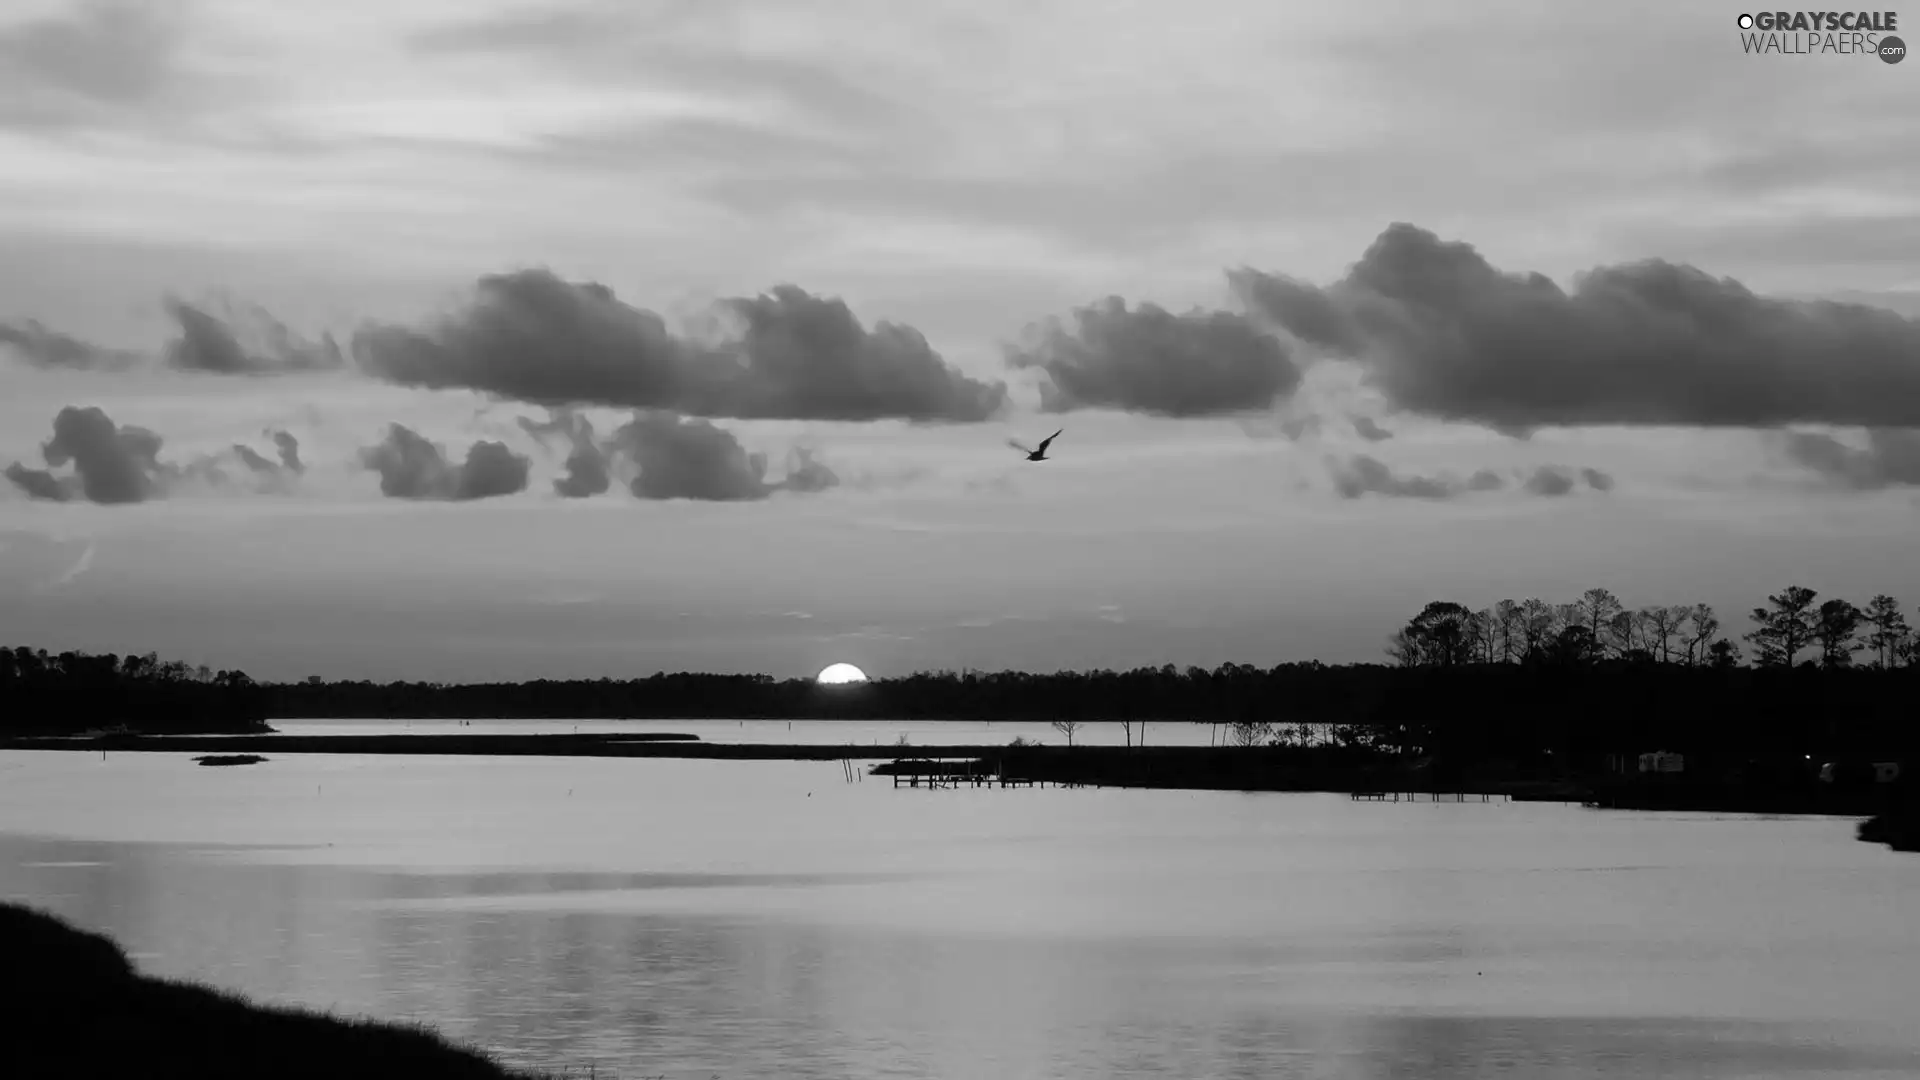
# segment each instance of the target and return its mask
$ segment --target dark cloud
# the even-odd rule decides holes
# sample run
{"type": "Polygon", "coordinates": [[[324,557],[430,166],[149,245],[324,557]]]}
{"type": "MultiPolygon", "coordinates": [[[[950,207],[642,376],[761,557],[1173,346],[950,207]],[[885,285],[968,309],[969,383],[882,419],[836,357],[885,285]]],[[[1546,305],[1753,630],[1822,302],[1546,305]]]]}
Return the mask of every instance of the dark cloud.
{"type": "Polygon", "coordinates": [[[565,409],[553,409],[547,421],[542,422],[523,417],[518,420],[521,427],[544,444],[552,437],[563,437],[569,450],[564,465],[566,472],[552,484],[556,493],[567,498],[592,497],[606,492],[612,486],[606,451],[596,441],[594,429],[586,418],[565,409]]]}
{"type": "MultiPolygon", "coordinates": [[[[169,297],[161,301],[166,314],[178,325],[178,333],[163,349],[164,364],[178,370],[223,375],[255,375],[336,369],[344,365],[344,356],[330,334],[316,342],[305,340],[259,306],[226,302],[218,315],[208,308],[169,297]]],[[[48,328],[35,320],[0,324],[0,346],[9,346],[35,367],[85,370],[127,370],[142,362],[137,353],[105,348],[48,328]]]]}
{"type": "Polygon", "coordinates": [[[234,453],[246,467],[257,473],[269,475],[278,475],[282,468],[280,464],[243,444],[235,444],[232,449],[234,453]]]}
{"type": "Polygon", "coordinates": [[[169,297],[162,304],[181,329],[178,337],[168,344],[165,353],[166,364],[179,370],[228,375],[249,375],[334,369],[344,364],[342,353],[329,334],[316,343],[303,340],[259,307],[229,305],[228,317],[223,319],[200,307],[169,297]]]}
{"type": "Polygon", "coordinates": [[[635,496],[651,500],[690,499],[708,501],[749,501],[763,499],[781,490],[801,494],[818,493],[840,485],[841,477],[806,448],[795,448],[789,456],[786,477],[774,483],[766,480],[767,456],[746,451],[732,433],[703,419],[690,419],[659,411],[638,413],[602,444],[605,454],[629,462],[636,472],[628,487],[635,496]]]}
{"type": "Polygon", "coordinates": [[[836,473],[813,455],[812,451],[802,448],[795,448],[790,459],[786,476],[779,486],[785,490],[801,493],[818,493],[840,485],[840,478],[836,473]]]}
{"type": "Polygon", "coordinates": [[[1398,476],[1384,463],[1368,455],[1354,455],[1343,462],[1333,459],[1328,459],[1328,468],[1336,489],[1345,498],[1353,499],[1369,493],[1386,496],[1431,499],[1448,499],[1461,493],[1465,485],[1446,477],[1398,476]]]}
{"type": "Polygon", "coordinates": [[[1290,277],[1244,268],[1228,272],[1229,284],[1252,310],[1267,317],[1306,343],[1342,352],[1352,352],[1362,348],[1363,340],[1348,311],[1320,287],[1290,277]]]}
{"type": "Polygon", "coordinates": [[[1575,477],[1567,470],[1553,466],[1539,466],[1525,481],[1522,489],[1531,494],[1550,497],[1562,496],[1572,492],[1576,484],[1575,477]]]}
{"type": "Polygon", "coordinates": [[[1867,432],[1868,446],[1864,449],[1856,449],[1826,434],[1793,432],[1786,435],[1787,454],[1794,462],[1821,475],[1832,484],[1858,490],[1876,490],[1896,486],[1920,485],[1920,430],[1871,429],[1867,432]]]}
{"type": "Polygon", "coordinates": [[[623,303],[603,284],[567,282],[541,269],[481,278],[471,307],[427,331],[376,323],[356,333],[351,351],[365,371],[395,383],[432,388],[468,388],[511,399],[553,406],[592,404],[671,410],[702,417],[981,422],[1005,406],[1005,385],[971,380],[946,363],[916,330],[883,321],[866,330],[843,301],[812,296],[795,286],[781,286],[764,296],[724,300],[714,306],[711,331],[698,337],[675,334],[658,314],[623,303]]]}
{"type": "Polygon", "coordinates": [[[1393,433],[1383,428],[1372,418],[1365,416],[1356,416],[1351,419],[1355,430],[1362,438],[1372,442],[1384,441],[1393,438],[1393,433]]]}
{"type": "Polygon", "coordinates": [[[1268,408],[1297,389],[1302,377],[1283,344],[1239,314],[1220,311],[1176,314],[1148,303],[1129,310],[1124,299],[1113,298],[1075,310],[1071,328],[1056,319],[1030,330],[1027,344],[1008,348],[1007,365],[1016,369],[1038,369],[1047,377],[1041,387],[1043,409],[1052,413],[1084,408],[1107,408],[1172,417],[1219,415],[1268,408]]]}
{"type": "Polygon", "coordinates": [[[703,419],[688,419],[661,412],[640,413],[613,434],[609,445],[638,468],[629,488],[636,497],[653,500],[690,499],[712,501],[745,501],[766,498],[775,488],[764,480],[767,463],[765,455],[748,453],[731,433],[703,419]]]}
{"type": "Polygon", "coordinates": [[[286,469],[296,474],[303,473],[306,468],[300,457],[298,441],[294,436],[284,430],[268,432],[276,447],[281,465],[286,469]]]}
{"type": "MultiPolygon", "coordinates": [[[[1358,498],[1367,494],[1397,497],[1445,500],[1464,494],[1497,491],[1507,488],[1507,479],[1491,469],[1478,470],[1464,480],[1448,475],[1397,475],[1386,463],[1367,455],[1354,455],[1346,459],[1327,458],[1327,467],[1336,489],[1345,498],[1358,498]]],[[[1534,496],[1557,497],[1570,494],[1582,480],[1597,490],[1606,491],[1613,487],[1613,479],[1606,474],[1590,468],[1575,470],[1547,464],[1515,475],[1520,479],[1520,490],[1534,496]]]]}
{"type": "Polygon", "coordinates": [[[42,455],[49,468],[73,467],[72,479],[57,479],[50,471],[27,469],[17,463],[6,471],[9,479],[33,497],[65,501],[77,494],[88,501],[104,504],[138,503],[161,494],[161,483],[174,473],[157,459],[163,439],[145,428],[116,425],[101,408],[66,406],[56,416],[53,423],[53,437],[42,444],[42,455]]]}
{"type": "Polygon", "coordinates": [[[516,493],[527,488],[531,460],[513,452],[501,442],[475,441],[469,448],[465,461],[456,465],[448,460],[440,447],[400,424],[390,424],[386,438],[378,445],[361,450],[361,461],[366,468],[380,473],[383,496],[422,500],[466,501],[516,493]]]}
{"type": "Polygon", "coordinates": [[[34,320],[26,320],[19,323],[0,323],[0,346],[7,346],[30,365],[42,368],[62,368],[78,370],[125,370],[138,362],[138,354],[100,347],[54,330],[34,320]]]}
{"type": "MultiPolygon", "coordinates": [[[[299,457],[297,440],[289,432],[268,430],[267,435],[274,441],[277,457],[271,457],[244,444],[234,444],[230,451],[249,472],[256,483],[257,491],[284,491],[289,489],[293,480],[304,472],[304,466],[299,457]]],[[[189,466],[189,471],[198,472],[214,483],[226,483],[226,478],[216,459],[204,459],[189,466]]]]}
{"type": "Polygon", "coordinates": [[[78,499],[105,504],[137,503],[162,496],[184,483],[201,482],[220,487],[237,486],[228,467],[236,463],[244,469],[243,487],[256,492],[285,491],[302,471],[296,439],[284,431],[270,432],[279,452],[279,461],[245,444],[234,444],[222,452],[199,456],[182,465],[160,461],[161,436],[141,427],[115,424],[101,408],[68,406],[53,419],[54,436],[42,445],[42,455],[50,469],[33,469],[16,462],[5,470],[6,478],[32,498],[64,502],[78,499]],[[72,475],[62,477],[50,470],[72,465],[72,475]]]}
{"type": "Polygon", "coordinates": [[[66,502],[74,498],[73,486],[43,469],[30,469],[15,461],[6,468],[5,476],[30,497],[39,500],[66,502]]]}
{"type": "Polygon", "coordinates": [[[1656,424],[1765,427],[1797,422],[1900,427],[1920,426],[1920,322],[1874,306],[1760,297],[1735,281],[1658,260],[1602,267],[1581,276],[1570,294],[1543,275],[1501,273],[1466,243],[1446,242],[1412,225],[1397,222],[1382,233],[1341,281],[1323,288],[1245,269],[1230,275],[1237,291],[1252,308],[1313,345],[1361,363],[1395,406],[1447,419],[1481,422],[1512,432],[1550,424],[1656,424]]]}

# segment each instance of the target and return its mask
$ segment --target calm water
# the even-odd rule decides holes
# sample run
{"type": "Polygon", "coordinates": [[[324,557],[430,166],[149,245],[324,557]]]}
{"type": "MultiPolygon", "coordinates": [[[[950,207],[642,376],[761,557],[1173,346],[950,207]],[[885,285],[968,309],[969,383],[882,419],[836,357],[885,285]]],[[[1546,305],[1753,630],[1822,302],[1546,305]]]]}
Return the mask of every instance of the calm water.
{"type": "Polygon", "coordinates": [[[1909,1076],[1920,1074],[1920,921],[1913,917],[1920,860],[1852,840],[1852,821],[1601,813],[1554,805],[1359,805],[1337,796],[1073,790],[898,790],[875,778],[848,785],[837,763],[584,759],[282,757],[255,768],[199,769],[183,755],[0,753],[0,894],[41,904],[121,939],[149,972],[205,979],[268,999],[426,1022],[519,1064],[670,1078],[1070,1077],[1909,1076]]]}
{"type": "MultiPolygon", "coordinates": [[[[725,743],[845,744],[891,746],[904,737],[913,746],[1000,745],[1018,738],[1051,745],[1066,745],[1065,736],[1046,723],[928,721],[598,720],[427,719],[423,720],[284,719],[271,721],[277,733],[305,735],[363,735],[448,733],[475,734],[608,733],[671,732],[697,735],[703,741],[725,743]]],[[[1224,745],[1230,741],[1224,727],[1208,724],[1156,722],[1133,728],[1132,741],[1146,740],[1146,745],[1224,745]]],[[[1127,745],[1128,735],[1120,723],[1085,724],[1074,735],[1074,745],[1127,745]]]]}

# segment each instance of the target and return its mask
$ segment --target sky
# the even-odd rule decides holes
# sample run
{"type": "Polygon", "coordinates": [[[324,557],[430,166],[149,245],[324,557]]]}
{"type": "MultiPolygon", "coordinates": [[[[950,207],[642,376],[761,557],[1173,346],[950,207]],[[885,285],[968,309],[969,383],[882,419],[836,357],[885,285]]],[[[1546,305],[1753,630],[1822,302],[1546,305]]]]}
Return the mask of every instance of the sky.
{"type": "Polygon", "coordinates": [[[1381,660],[1387,635],[1430,600],[1567,599],[1602,585],[1631,605],[1711,602],[1733,630],[1766,594],[1799,583],[1828,595],[1920,597],[1920,66],[1864,54],[1748,55],[1727,4],[1056,2],[281,2],[10,0],[0,19],[0,642],[164,655],[274,678],[633,677],[664,669],[808,674],[840,661],[870,672],[1381,660]],[[1047,462],[1016,452],[1061,429],[1047,462]]]}

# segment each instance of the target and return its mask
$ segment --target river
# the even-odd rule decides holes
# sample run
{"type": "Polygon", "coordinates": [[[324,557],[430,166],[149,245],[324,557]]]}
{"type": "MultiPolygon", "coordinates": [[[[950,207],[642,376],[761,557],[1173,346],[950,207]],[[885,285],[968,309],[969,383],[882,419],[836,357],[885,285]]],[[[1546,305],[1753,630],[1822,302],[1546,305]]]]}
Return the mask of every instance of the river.
{"type": "Polygon", "coordinates": [[[0,752],[0,895],[45,907],[121,940],[149,973],[196,978],[267,1000],[426,1023],[514,1064],[639,1079],[1263,1077],[1906,1077],[1919,1074],[1920,859],[1853,840],[1853,821],[1591,811],[1554,804],[1371,804],[1328,795],[1073,789],[896,789],[879,777],[848,782],[839,762],[286,755],[257,766],[207,769],[183,755],[0,752]]]}

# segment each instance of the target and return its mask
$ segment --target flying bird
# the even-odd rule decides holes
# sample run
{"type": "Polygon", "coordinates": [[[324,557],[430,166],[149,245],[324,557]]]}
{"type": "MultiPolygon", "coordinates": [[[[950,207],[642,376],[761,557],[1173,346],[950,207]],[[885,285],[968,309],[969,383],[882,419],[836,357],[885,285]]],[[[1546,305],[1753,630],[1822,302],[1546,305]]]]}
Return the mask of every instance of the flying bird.
{"type": "Polygon", "coordinates": [[[1007,440],[1010,446],[1027,454],[1027,461],[1040,461],[1047,460],[1046,452],[1051,442],[1061,434],[1064,429],[1060,430],[1040,442],[1037,449],[1029,447],[1015,440],[1007,440]]]}

